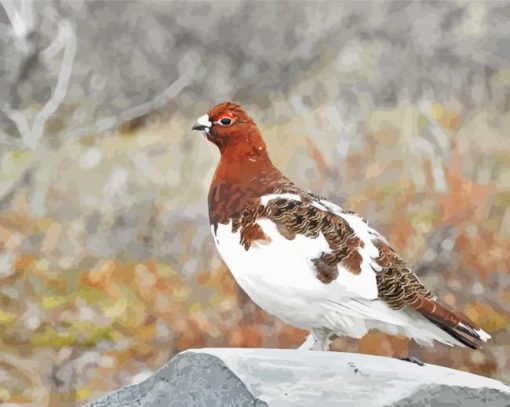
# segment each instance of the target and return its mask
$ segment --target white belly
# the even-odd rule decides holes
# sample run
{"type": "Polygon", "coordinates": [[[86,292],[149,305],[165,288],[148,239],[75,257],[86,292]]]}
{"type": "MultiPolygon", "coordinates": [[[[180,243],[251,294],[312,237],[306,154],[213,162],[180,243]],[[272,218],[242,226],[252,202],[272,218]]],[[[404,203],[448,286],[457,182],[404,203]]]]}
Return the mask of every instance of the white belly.
{"type": "Polygon", "coordinates": [[[275,226],[270,220],[264,219],[257,222],[271,239],[271,243],[264,245],[253,242],[248,251],[240,243],[240,232],[232,233],[231,224],[225,225],[219,224],[216,234],[213,233],[218,250],[237,282],[256,304],[265,310],[294,325],[308,329],[319,326],[319,320],[324,311],[320,304],[326,295],[327,287],[316,278],[310,259],[318,256],[327,245],[322,235],[314,240],[298,234],[293,240],[289,240],[280,235],[275,226]]]}

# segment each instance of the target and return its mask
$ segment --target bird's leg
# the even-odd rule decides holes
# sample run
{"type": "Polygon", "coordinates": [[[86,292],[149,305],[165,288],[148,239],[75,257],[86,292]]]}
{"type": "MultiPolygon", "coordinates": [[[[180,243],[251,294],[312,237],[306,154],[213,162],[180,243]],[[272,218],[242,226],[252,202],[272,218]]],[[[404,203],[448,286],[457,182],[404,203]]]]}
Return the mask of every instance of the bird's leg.
{"type": "Polygon", "coordinates": [[[424,366],[424,362],[420,360],[419,356],[420,354],[420,348],[415,341],[411,341],[409,345],[408,356],[404,358],[401,358],[401,360],[410,362],[416,364],[420,366],[424,366]]]}
{"type": "Polygon", "coordinates": [[[329,350],[329,346],[331,342],[330,337],[332,336],[332,332],[330,330],[326,329],[317,329],[312,331],[316,339],[316,342],[314,347],[313,350],[327,351],[329,350]]]}
{"type": "Polygon", "coordinates": [[[305,351],[313,350],[313,348],[315,344],[315,339],[311,331],[307,336],[305,340],[296,350],[305,351]]]}
{"type": "Polygon", "coordinates": [[[302,345],[297,350],[312,350],[327,351],[331,342],[330,337],[332,336],[332,332],[327,329],[319,328],[321,329],[312,329],[302,345]]]}

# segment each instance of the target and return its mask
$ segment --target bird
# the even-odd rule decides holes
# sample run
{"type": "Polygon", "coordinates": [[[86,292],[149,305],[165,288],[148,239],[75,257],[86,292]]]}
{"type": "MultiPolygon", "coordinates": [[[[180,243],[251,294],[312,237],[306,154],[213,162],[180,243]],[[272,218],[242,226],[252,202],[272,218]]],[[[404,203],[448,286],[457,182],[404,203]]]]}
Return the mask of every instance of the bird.
{"type": "Polygon", "coordinates": [[[422,346],[433,346],[435,341],[448,345],[477,349],[492,337],[466,316],[447,307],[428,289],[382,235],[368,225],[367,221],[353,211],[345,210],[321,196],[301,189],[275,166],[269,156],[266,144],[255,122],[237,102],[222,102],[197,119],[192,129],[200,132],[219,149],[220,159],[211,181],[208,197],[210,227],[218,251],[237,283],[258,306],[289,324],[310,332],[299,349],[326,351],[333,337],[342,336],[361,338],[371,330],[408,337],[422,346]]]}

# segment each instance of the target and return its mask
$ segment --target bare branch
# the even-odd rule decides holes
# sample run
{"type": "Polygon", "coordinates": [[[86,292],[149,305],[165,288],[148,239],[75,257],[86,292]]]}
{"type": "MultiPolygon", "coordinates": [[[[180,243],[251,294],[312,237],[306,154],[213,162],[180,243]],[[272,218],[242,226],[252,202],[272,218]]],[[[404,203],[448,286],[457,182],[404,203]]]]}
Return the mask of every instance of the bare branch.
{"type": "Polygon", "coordinates": [[[4,9],[11,25],[14,36],[23,42],[25,41],[28,35],[34,29],[33,6],[33,0],[22,0],[18,1],[10,0],[1,0],[0,2],[4,9]],[[16,3],[20,5],[19,10],[16,6],[16,3]]]}
{"type": "Polygon", "coordinates": [[[109,116],[109,117],[97,119],[94,123],[74,130],[65,132],[61,137],[62,142],[65,143],[75,138],[79,138],[83,136],[95,133],[101,133],[112,129],[119,124],[119,120],[113,116],[109,116]]]}
{"type": "Polygon", "coordinates": [[[63,143],[75,138],[95,132],[101,132],[113,129],[121,123],[139,117],[143,116],[153,111],[163,107],[168,101],[176,97],[191,83],[194,78],[195,73],[198,68],[200,61],[192,55],[189,55],[184,57],[180,64],[180,76],[173,82],[162,92],[150,101],[130,108],[122,112],[118,118],[112,116],[105,118],[97,119],[94,124],[77,129],[67,133],[62,136],[63,143]]]}
{"type": "MultiPolygon", "coordinates": [[[[27,144],[29,147],[34,148],[42,136],[44,131],[44,126],[48,119],[57,109],[64,99],[67,92],[74,63],[74,58],[77,50],[76,37],[73,29],[69,21],[63,20],[59,25],[59,32],[55,41],[60,43],[64,48],[64,52],[58,77],[56,86],[51,98],[37,115],[34,121],[31,134],[27,144]]],[[[51,57],[51,53],[43,51],[42,55],[51,57]]],[[[46,51],[51,50],[53,45],[52,43],[46,51]]]]}
{"type": "Polygon", "coordinates": [[[42,60],[47,62],[59,53],[58,52],[64,48],[64,53],[62,59],[56,85],[51,97],[40,111],[36,115],[31,127],[28,122],[26,115],[21,111],[8,108],[4,108],[5,113],[17,126],[22,139],[25,145],[34,150],[43,135],[46,122],[57,109],[63,101],[67,92],[74,63],[74,58],[77,50],[76,37],[73,29],[69,21],[64,20],[59,23],[57,38],[41,53],[42,60]]]}
{"type": "Polygon", "coordinates": [[[424,136],[431,146],[431,151],[429,155],[432,168],[432,175],[436,191],[444,192],[448,190],[445,174],[442,165],[441,159],[447,158],[449,154],[449,142],[450,138],[446,132],[440,127],[435,119],[430,115],[430,103],[425,101],[420,104],[419,113],[427,119],[427,126],[425,130],[424,136]]]}
{"type": "Polygon", "coordinates": [[[191,82],[192,78],[189,72],[186,72],[170,85],[167,89],[150,101],[126,110],[120,115],[121,121],[125,121],[142,116],[163,106],[170,100],[174,98],[191,82]]]}

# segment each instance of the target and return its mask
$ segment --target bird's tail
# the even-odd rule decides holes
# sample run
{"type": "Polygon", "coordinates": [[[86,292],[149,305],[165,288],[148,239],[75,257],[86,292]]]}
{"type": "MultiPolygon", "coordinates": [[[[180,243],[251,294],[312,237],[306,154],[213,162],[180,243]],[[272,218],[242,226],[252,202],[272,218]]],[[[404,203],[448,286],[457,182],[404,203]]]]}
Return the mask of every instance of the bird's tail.
{"type": "Polygon", "coordinates": [[[456,313],[449,310],[445,307],[432,299],[428,299],[423,297],[419,297],[409,306],[411,307],[458,341],[468,347],[475,349],[481,348],[481,342],[485,342],[492,337],[479,327],[472,321],[461,313],[456,313]]]}

